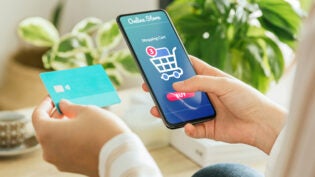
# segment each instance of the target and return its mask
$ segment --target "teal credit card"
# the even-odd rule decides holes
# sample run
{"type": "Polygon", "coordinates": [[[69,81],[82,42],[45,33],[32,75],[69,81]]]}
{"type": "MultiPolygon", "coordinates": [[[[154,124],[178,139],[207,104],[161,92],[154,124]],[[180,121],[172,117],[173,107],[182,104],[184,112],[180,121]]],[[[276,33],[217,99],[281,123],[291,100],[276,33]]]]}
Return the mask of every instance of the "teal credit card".
{"type": "Polygon", "coordinates": [[[83,67],[66,70],[47,72],[41,73],[40,77],[44,84],[49,94],[57,108],[60,113],[59,105],[60,99],[66,99],[76,104],[85,105],[93,105],[101,107],[109,106],[115,104],[120,103],[121,101],[117,93],[108,76],[105,71],[101,65],[93,65],[91,66],[83,67]]]}

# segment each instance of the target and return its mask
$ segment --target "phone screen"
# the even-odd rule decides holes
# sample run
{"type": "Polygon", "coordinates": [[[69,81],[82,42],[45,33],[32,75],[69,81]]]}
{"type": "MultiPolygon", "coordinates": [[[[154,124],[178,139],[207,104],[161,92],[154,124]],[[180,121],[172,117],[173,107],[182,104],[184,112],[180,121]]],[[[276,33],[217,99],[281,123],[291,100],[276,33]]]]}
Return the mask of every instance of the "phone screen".
{"type": "Polygon", "coordinates": [[[176,92],[171,85],[176,82],[185,80],[192,77],[196,74],[192,66],[188,56],[166,12],[162,10],[155,10],[157,11],[142,12],[131,14],[122,15],[117,18],[117,21],[128,44],[141,70],[143,76],[150,89],[152,97],[158,107],[165,124],[169,128],[177,128],[181,127],[187,123],[196,123],[213,118],[216,114],[214,108],[205,92],[196,92],[192,93],[176,92]]]}

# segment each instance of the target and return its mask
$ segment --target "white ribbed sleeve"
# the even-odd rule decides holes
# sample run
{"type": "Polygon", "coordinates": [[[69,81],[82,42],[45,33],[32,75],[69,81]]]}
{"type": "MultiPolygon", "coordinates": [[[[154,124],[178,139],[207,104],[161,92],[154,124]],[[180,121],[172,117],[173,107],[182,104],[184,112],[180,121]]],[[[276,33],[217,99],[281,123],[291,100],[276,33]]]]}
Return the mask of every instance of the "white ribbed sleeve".
{"type": "Polygon", "coordinates": [[[272,177],[272,173],[274,173],[275,168],[277,161],[278,158],[281,151],[281,149],[283,145],[284,138],[286,133],[286,127],[284,127],[278,136],[271,150],[267,165],[266,164],[265,177],[272,177]]]}
{"type": "Polygon", "coordinates": [[[137,135],[130,133],[125,133],[116,136],[109,141],[103,145],[99,155],[99,177],[149,177],[163,177],[155,162],[137,135]]]}

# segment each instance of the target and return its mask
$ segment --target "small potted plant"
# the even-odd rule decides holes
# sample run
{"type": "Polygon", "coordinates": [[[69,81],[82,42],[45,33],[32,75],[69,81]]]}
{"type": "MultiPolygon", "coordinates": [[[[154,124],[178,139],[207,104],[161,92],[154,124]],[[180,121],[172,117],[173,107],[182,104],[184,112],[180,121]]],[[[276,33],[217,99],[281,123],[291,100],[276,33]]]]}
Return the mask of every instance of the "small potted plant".
{"type": "Polygon", "coordinates": [[[42,61],[45,69],[60,70],[97,64],[102,64],[109,76],[112,82],[118,87],[122,84],[123,80],[120,71],[131,73],[138,73],[137,68],[128,50],[126,49],[116,49],[122,39],[119,29],[115,21],[103,22],[99,19],[92,17],[84,19],[75,25],[71,32],[64,35],[60,36],[57,30],[51,22],[41,17],[32,17],[24,20],[20,23],[18,30],[19,36],[26,41],[36,46],[43,47],[48,47],[48,49],[42,57],[42,61]]]}
{"type": "Polygon", "coordinates": [[[40,82],[38,74],[46,70],[59,70],[85,66],[96,64],[100,64],[104,67],[112,82],[118,89],[123,83],[124,78],[139,72],[128,49],[119,47],[121,43],[122,39],[119,29],[115,21],[102,22],[100,19],[92,17],[86,18],[77,23],[70,32],[61,36],[55,26],[49,21],[40,17],[31,17],[21,21],[18,27],[18,34],[24,40],[40,49],[39,51],[32,49],[32,56],[28,58],[29,50],[22,50],[27,53],[18,51],[19,59],[12,58],[7,72],[8,78],[5,80],[4,87],[0,89],[6,93],[1,95],[0,100],[0,109],[15,109],[34,105],[38,103],[46,93],[44,88],[40,82]],[[29,63],[29,61],[24,61],[21,59],[30,60],[40,60],[41,65],[34,61],[35,65],[29,63]],[[33,57],[35,50],[35,55],[40,57],[33,57]]]}

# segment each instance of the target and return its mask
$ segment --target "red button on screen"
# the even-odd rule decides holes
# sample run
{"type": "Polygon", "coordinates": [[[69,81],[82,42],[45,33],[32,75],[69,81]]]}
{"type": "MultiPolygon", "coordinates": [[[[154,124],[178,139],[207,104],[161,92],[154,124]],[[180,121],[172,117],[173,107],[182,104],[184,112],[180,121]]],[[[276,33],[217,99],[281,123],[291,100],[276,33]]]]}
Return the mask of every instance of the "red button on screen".
{"type": "Polygon", "coordinates": [[[168,93],[167,95],[167,99],[170,101],[174,101],[181,100],[193,97],[195,96],[195,93],[193,92],[185,93],[187,92],[171,92],[173,93],[168,93]]]}

